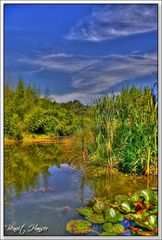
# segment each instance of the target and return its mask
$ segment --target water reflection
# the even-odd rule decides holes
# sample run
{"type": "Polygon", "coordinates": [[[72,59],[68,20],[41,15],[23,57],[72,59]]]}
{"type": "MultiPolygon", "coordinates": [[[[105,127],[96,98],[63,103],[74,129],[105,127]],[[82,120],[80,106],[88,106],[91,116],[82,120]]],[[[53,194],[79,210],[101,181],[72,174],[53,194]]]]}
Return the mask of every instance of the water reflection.
{"type": "Polygon", "coordinates": [[[132,176],[134,177],[128,176],[123,175],[125,174],[118,173],[114,173],[116,174],[111,174],[107,176],[103,176],[96,178],[90,177],[88,176],[86,180],[86,184],[88,184],[94,192],[94,195],[99,198],[105,197],[108,199],[113,200],[115,196],[120,194],[122,195],[132,193],[139,190],[149,188],[153,188],[157,189],[157,178],[153,177],[149,179],[148,178],[143,176],[142,177],[132,176]],[[148,186],[148,180],[149,182],[149,187],[148,186]]]}
{"type": "Polygon", "coordinates": [[[57,165],[58,168],[61,163],[65,161],[65,156],[63,153],[62,149],[59,144],[53,144],[35,145],[37,144],[31,145],[16,144],[14,145],[7,145],[5,148],[5,167],[4,165],[5,173],[5,185],[8,189],[8,191],[16,193],[17,196],[20,196],[23,191],[28,191],[30,187],[34,188],[39,181],[41,173],[43,179],[46,185],[47,180],[50,175],[49,166],[57,165]],[[14,190],[13,188],[8,186],[14,186],[14,190]]]}
{"type": "MultiPolygon", "coordinates": [[[[124,194],[129,192],[133,192],[139,189],[146,188],[148,185],[147,179],[125,176],[119,173],[98,177],[93,177],[91,174],[91,170],[86,164],[82,164],[82,153],[79,153],[78,148],[76,153],[72,154],[73,151],[65,144],[55,143],[53,144],[36,144],[26,145],[22,144],[6,145],[5,148],[5,162],[4,166],[5,172],[5,177],[4,181],[5,189],[5,224],[14,226],[36,224],[47,226],[50,229],[46,232],[40,233],[40,235],[68,235],[65,230],[66,222],[72,219],[79,218],[75,212],[75,208],[86,205],[88,199],[94,197],[106,197],[111,200],[118,194],[124,194]]],[[[157,181],[150,180],[149,187],[157,187],[157,181]]],[[[18,233],[8,232],[5,228],[5,235],[19,235],[18,233]]],[[[35,232],[29,233],[24,233],[27,235],[39,235],[35,232]]]]}

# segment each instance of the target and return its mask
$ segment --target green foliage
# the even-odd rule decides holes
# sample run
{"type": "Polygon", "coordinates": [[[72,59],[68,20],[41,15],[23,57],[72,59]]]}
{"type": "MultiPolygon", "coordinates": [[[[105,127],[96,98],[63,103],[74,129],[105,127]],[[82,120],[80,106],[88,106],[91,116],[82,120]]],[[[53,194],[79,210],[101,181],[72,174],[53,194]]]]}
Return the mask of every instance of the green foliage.
{"type": "Polygon", "coordinates": [[[90,228],[92,224],[90,222],[83,220],[72,220],[68,222],[66,226],[66,231],[71,233],[72,234],[76,234],[76,235],[80,234],[84,234],[90,232],[91,230],[90,228]]]}
{"type": "Polygon", "coordinates": [[[107,209],[106,207],[105,214],[105,220],[108,222],[115,222],[122,221],[124,218],[122,214],[116,209],[108,207],[107,209]]]}
{"type": "MultiPolygon", "coordinates": [[[[145,189],[135,192],[132,197],[132,194],[126,195],[119,195],[115,197],[115,201],[117,200],[118,204],[115,202],[112,202],[113,207],[107,206],[104,204],[106,199],[104,198],[103,206],[105,205],[104,209],[103,214],[93,213],[92,209],[96,203],[98,199],[91,199],[87,206],[91,205],[92,208],[89,207],[79,208],[80,215],[82,216],[92,224],[101,224],[102,228],[98,231],[104,231],[102,232],[97,232],[95,231],[98,235],[103,236],[116,236],[121,234],[125,235],[127,231],[131,231],[131,235],[153,236],[157,235],[158,231],[158,218],[157,213],[150,212],[157,208],[157,192],[150,189],[145,189]],[[137,200],[142,198],[142,200],[140,201],[137,200]],[[138,195],[141,198],[137,198],[138,195]],[[126,226],[125,223],[129,223],[126,226]]],[[[75,228],[74,224],[76,220],[73,220],[67,223],[67,227],[70,222],[70,227],[72,230],[70,231],[66,228],[71,234],[76,234],[75,228]]],[[[77,220],[77,224],[79,224],[79,220],[77,220]]],[[[100,199],[100,203],[103,201],[100,199]]]]}
{"type": "Polygon", "coordinates": [[[29,85],[25,85],[23,80],[21,78],[16,85],[15,90],[6,84],[5,89],[5,106],[4,127],[5,137],[18,140],[22,139],[24,133],[43,134],[54,136],[65,136],[72,135],[80,126],[80,119],[82,114],[82,119],[87,107],[83,105],[78,101],[71,102],[64,104],[60,104],[55,102],[51,100],[47,94],[44,98],[40,98],[39,90],[29,85]]]}
{"type": "Polygon", "coordinates": [[[24,133],[43,134],[53,136],[66,136],[75,134],[78,138],[84,154],[84,159],[88,158],[90,162],[96,165],[107,166],[108,168],[117,167],[124,173],[149,174],[153,172],[157,175],[158,147],[158,123],[157,114],[158,110],[155,104],[154,96],[149,88],[141,90],[134,87],[130,89],[126,88],[121,91],[119,95],[104,96],[104,97],[95,99],[93,106],[86,106],[82,104],[77,100],[66,103],[57,103],[51,100],[47,94],[44,98],[40,98],[39,90],[29,85],[25,85],[21,78],[14,90],[8,85],[5,86],[5,105],[4,130],[6,138],[21,139],[24,133]]]}
{"type": "Polygon", "coordinates": [[[113,94],[110,96],[106,96],[96,99],[92,108],[94,129],[93,127],[94,140],[93,149],[90,159],[95,162],[100,162],[102,165],[107,163],[109,167],[115,166],[125,173],[148,174],[152,171],[157,175],[157,157],[158,153],[157,148],[158,130],[157,125],[158,121],[157,116],[157,107],[155,104],[154,97],[150,89],[146,88],[142,90],[133,87],[130,89],[124,88],[120,94],[116,96],[113,94]]]}
{"type": "Polygon", "coordinates": [[[110,235],[109,236],[117,235],[125,231],[124,227],[122,226],[124,225],[118,224],[114,224],[114,225],[111,223],[106,223],[103,225],[103,230],[104,228],[105,232],[101,233],[101,236],[106,235],[104,236],[108,235],[106,236],[110,235]]]}
{"type": "Polygon", "coordinates": [[[95,214],[89,215],[85,217],[86,219],[87,220],[92,223],[96,224],[100,224],[105,223],[105,220],[103,215],[102,214],[94,213],[95,214]]]}
{"type": "Polygon", "coordinates": [[[82,208],[77,208],[76,211],[79,215],[86,217],[87,216],[95,214],[94,213],[93,209],[89,207],[80,207],[82,208]]]}

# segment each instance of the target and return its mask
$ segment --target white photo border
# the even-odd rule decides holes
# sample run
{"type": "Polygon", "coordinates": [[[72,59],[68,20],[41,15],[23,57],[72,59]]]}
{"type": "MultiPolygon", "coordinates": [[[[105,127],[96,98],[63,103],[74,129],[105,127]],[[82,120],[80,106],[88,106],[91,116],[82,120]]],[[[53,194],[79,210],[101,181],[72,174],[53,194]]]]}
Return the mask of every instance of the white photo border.
{"type": "Polygon", "coordinates": [[[161,99],[162,87],[161,80],[161,68],[162,64],[161,53],[162,50],[161,45],[162,33],[161,28],[162,28],[161,24],[162,18],[161,19],[162,8],[162,4],[161,0],[138,0],[134,1],[128,0],[121,0],[123,1],[117,0],[112,1],[110,0],[105,1],[99,0],[90,0],[92,1],[84,0],[63,0],[65,1],[59,0],[56,1],[52,0],[37,0],[39,1],[33,0],[1,0],[0,3],[0,64],[0,74],[1,78],[0,87],[0,118],[1,122],[0,133],[0,160],[1,158],[0,167],[0,227],[0,239],[6,239],[8,240],[13,239],[17,240],[18,239],[33,239],[31,240],[38,239],[71,239],[69,240],[76,239],[87,239],[85,240],[91,239],[95,240],[104,239],[111,239],[111,240],[115,239],[119,240],[121,239],[125,240],[134,239],[134,240],[139,239],[143,239],[147,240],[156,239],[162,240],[162,234],[161,225],[162,227],[161,214],[162,209],[161,206],[161,182],[162,178],[161,173],[161,161],[162,159],[161,152],[161,99]],[[103,237],[99,236],[5,236],[4,233],[4,160],[4,132],[3,128],[4,120],[4,56],[4,6],[8,4],[53,4],[113,4],[158,4],[158,48],[157,52],[158,58],[158,230],[158,236],[146,236],[148,237],[134,236],[130,237],[130,236],[103,237]]]}

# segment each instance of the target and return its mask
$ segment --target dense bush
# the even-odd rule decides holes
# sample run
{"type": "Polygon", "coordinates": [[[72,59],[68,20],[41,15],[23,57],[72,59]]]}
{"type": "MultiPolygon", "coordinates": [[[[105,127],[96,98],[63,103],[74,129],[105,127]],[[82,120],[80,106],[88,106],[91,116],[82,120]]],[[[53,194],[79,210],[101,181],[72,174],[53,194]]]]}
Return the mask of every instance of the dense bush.
{"type": "Polygon", "coordinates": [[[6,84],[5,89],[5,105],[4,128],[5,136],[9,138],[16,139],[22,139],[23,133],[44,134],[52,136],[67,136],[73,134],[77,127],[79,117],[79,112],[85,112],[85,106],[78,101],[71,102],[64,104],[60,104],[53,101],[47,96],[43,97],[45,98],[40,97],[39,92],[36,88],[34,88],[29,85],[25,86],[23,80],[20,79],[15,89],[6,84]]]}

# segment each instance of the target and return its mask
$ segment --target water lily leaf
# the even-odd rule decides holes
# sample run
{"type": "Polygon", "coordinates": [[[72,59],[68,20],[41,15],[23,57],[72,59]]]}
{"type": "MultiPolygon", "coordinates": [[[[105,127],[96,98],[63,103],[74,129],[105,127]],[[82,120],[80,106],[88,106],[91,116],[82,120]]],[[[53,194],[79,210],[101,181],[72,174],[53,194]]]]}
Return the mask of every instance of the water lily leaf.
{"type": "Polygon", "coordinates": [[[138,191],[134,193],[130,200],[133,202],[141,202],[143,199],[141,195],[140,197],[140,192],[142,191],[138,191]]]}
{"type": "Polygon", "coordinates": [[[157,196],[156,192],[152,191],[154,190],[148,189],[144,189],[146,190],[141,190],[140,192],[140,196],[142,196],[144,198],[145,202],[151,202],[155,204],[157,203],[157,196]]]}
{"type": "Polygon", "coordinates": [[[119,224],[114,224],[114,226],[113,226],[115,231],[119,233],[121,233],[125,231],[125,229],[123,225],[119,224]]]}
{"type": "Polygon", "coordinates": [[[156,207],[151,210],[149,210],[150,215],[151,214],[155,214],[158,213],[158,208],[156,207]]]}
{"type": "Polygon", "coordinates": [[[123,202],[121,205],[121,209],[127,213],[131,212],[135,212],[136,210],[135,206],[134,205],[131,201],[126,201],[128,202],[123,202]]]}
{"type": "Polygon", "coordinates": [[[157,205],[157,192],[150,189],[145,189],[143,190],[142,190],[135,192],[133,196],[132,195],[131,200],[132,202],[143,201],[146,203],[149,202],[155,204],[153,205],[157,205]]]}
{"type": "Polygon", "coordinates": [[[69,221],[66,225],[66,231],[71,233],[72,234],[78,234],[87,233],[91,231],[90,227],[91,227],[92,224],[90,222],[83,220],[73,220],[69,221]]]}
{"type": "Polygon", "coordinates": [[[96,224],[100,224],[105,223],[105,220],[102,214],[94,214],[86,216],[86,220],[87,220],[92,223],[96,224]]]}
{"type": "Polygon", "coordinates": [[[114,203],[110,203],[110,206],[114,208],[116,208],[120,206],[122,204],[118,202],[112,202],[114,203]]]}
{"type": "Polygon", "coordinates": [[[93,207],[93,210],[97,213],[102,213],[102,212],[104,209],[104,203],[102,202],[96,202],[93,207]]]}
{"type": "Polygon", "coordinates": [[[82,208],[77,208],[76,211],[78,214],[85,217],[93,214],[94,212],[92,208],[88,207],[80,207],[82,208]]]}
{"type": "Polygon", "coordinates": [[[103,232],[99,235],[102,236],[115,236],[118,235],[114,232],[103,232]]]}
{"type": "Polygon", "coordinates": [[[124,218],[122,214],[116,209],[112,208],[107,208],[105,211],[105,220],[109,222],[115,222],[122,221],[124,218]]]}
{"type": "Polygon", "coordinates": [[[112,231],[113,227],[113,224],[111,223],[106,223],[103,225],[103,229],[107,232],[112,231]]]}
{"type": "Polygon", "coordinates": [[[128,196],[126,195],[117,195],[116,197],[115,195],[115,200],[120,203],[124,202],[124,201],[128,200],[128,196]]]}
{"type": "Polygon", "coordinates": [[[135,218],[134,219],[134,214],[133,213],[129,213],[124,216],[130,220],[134,220],[135,218]]]}
{"type": "Polygon", "coordinates": [[[125,228],[120,224],[114,224],[114,225],[111,223],[105,223],[103,226],[103,228],[107,233],[116,235],[125,231],[125,228]]]}
{"type": "Polygon", "coordinates": [[[136,225],[141,227],[152,231],[153,229],[154,231],[154,227],[147,221],[144,222],[139,220],[135,220],[135,223],[136,225]]]}
{"type": "Polygon", "coordinates": [[[158,225],[157,218],[157,216],[156,215],[152,215],[148,217],[148,220],[151,225],[156,226],[158,225]]]}

